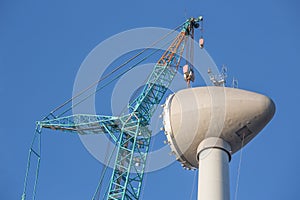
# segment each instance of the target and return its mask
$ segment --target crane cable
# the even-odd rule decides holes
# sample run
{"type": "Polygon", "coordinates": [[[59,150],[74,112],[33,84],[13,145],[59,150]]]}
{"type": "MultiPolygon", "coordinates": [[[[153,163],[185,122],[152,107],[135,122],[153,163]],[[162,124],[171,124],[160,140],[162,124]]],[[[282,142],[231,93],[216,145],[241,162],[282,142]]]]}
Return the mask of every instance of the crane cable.
{"type": "MultiPolygon", "coordinates": [[[[104,163],[103,162],[103,166],[101,172],[100,179],[95,192],[92,198],[92,200],[96,200],[101,198],[98,197],[100,197],[100,193],[102,189],[102,184],[105,177],[106,172],[111,162],[113,156],[117,146],[118,145],[114,145],[114,147],[109,157],[108,162],[104,163]]],[[[106,161],[108,160],[106,159],[105,159],[106,161]]],[[[110,142],[109,143],[110,145],[110,142]]]]}
{"type": "Polygon", "coordinates": [[[244,144],[244,140],[245,134],[243,134],[242,142],[241,147],[239,162],[238,170],[237,172],[236,187],[235,192],[235,196],[234,200],[237,200],[238,187],[239,187],[240,174],[242,161],[243,151],[244,144]]]}
{"type": "MultiPolygon", "coordinates": [[[[61,116],[69,111],[73,108],[77,106],[81,103],[85,101],[87,99],[94,95],[94,94],[98,92],[116,80],[121,77],[129,71],[136,67],[141,63],[146,60],[150,57],[162,49],[157,49],[147,56],[143,58],[139,61],[123,72],[114,77],[114,78],[96,90],[92,93],[87,96],[64,111],[57,116],[57,117],[61,117],[61,116]]],[[[163,47],[167,45],[169,43],[167,43],[163,45],[163,47]]]]}
{"type": "Polygon", "coordinates": [[[197,172],[195,169],[194,174],[193,181],[191,194],[190,195],[190,200],[192,200],[193,195],[195,186],[196,184],[196,176],[197,178],[196,174],[197,176],[197,172]]]}
{"type": "MultiPolygon", "coordinates": [[[[144,192],[147,181],[148,175],[147,177],[147,173],[143,176],[146,178],[144,178],[141,190],[140,198],[143,199],[144,192]]],[[[149,145],[149,149],[153,149],[154,148],[155,140],[156,142],[156,137],[152,137],[149,145]]],[[[157,130],[159,126],[159,123],[156,123],[154,128],[153,129],[153,130],[157,130]]],[[[148,159],[147,157],[147,162],[150,162],[151,157],[149,157],[148,159]]],[[[157,120],[158,122],[158,119],[157,120]]]]}
{"type": "MultiPolygon", "coordinates": [[[[149,57],[158,52],[158,51],[167,46],[170,45],[173,40],[173,39],[167,42],[161,47],[160,47],[161,49],[158,49],[151,55],[149,57]]],[[[141,84],[142,86],[146,84],[149,79],[150,75],[151,77],[151,72],[143,81],[141,84]]],[[[119,114],[120,115],[125,112],[128,107],[129,106],[125,105],[124,106],[119,114]]],[[[134,97],[133,100],[133,102],[136,97],[137,93],[138,95],[139,90],[135,90],[131,96],[134,97]]],[[[129,103],[132,103],[131,99],[129,103]]],[[[134,66],[135,67],[138,65],[134,66]]],[[[127,71],[124,73],[125,74],[127,71]]]]}
{"type": "Polygon", "coordinates": [[[142,50],[138,53],[126,61],[122,64],[117,67],[108,74],[104,76],[100,79],[96,81],[84,89],[79,92],[63,103],[50,112],[50,114],[53,114],[60,109],[75,99],[83,94],[102,81],[106,79],[129,63],[136,58],[145,52],[153,47],[161,41],[173,33],[183,25],[184,24],[181,24],[175,28],[171,31],[157,40],[148,47],[142,50]]]}
{"type": "MultiPolygon", "coordinates": [[[[96,190],[93,196],[92,200],[96,200],[99,199],[103,181],[105,177],[105,174],[108,168],[110,161],[111,163],[112,155],[113,155],[115,151],[117,146],[115,144],[114,148],[109,157],[108,162],[105,166],[105,167],[102,168],[101,173],[100,179],[96,190]]],[[[130,70],[138,65],[149,57],[156,53],[156,52],[160,50],[161,49],[157,49],[146,57],[145,57],[142,59],[137,63],[130,68],[123,72],[117,76],[112,80],[105,85],[98,89],[96,91],[89,95],[79,102],[76,103],[75,106],[82,102],[83,101],[88,98],[92,95],[96,93],[115,80],[122,76],[130,70]]],[[[61,114],[61,115],[68,111],[67,109],[66,111],[61,114]]],[[[163,46],[163,47],[167,45],[169,42],[163,46]]]]}

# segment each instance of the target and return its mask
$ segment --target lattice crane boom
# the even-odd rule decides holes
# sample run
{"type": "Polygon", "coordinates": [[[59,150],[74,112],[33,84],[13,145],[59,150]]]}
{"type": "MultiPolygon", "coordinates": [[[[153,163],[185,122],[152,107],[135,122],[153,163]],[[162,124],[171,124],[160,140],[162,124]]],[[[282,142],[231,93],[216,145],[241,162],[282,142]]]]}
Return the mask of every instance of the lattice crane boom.
{"type": "Polygon", "coordinates": [[[148,125],[153,114],[163,97],[177,72],[184,48],[186,40],[193,31],[195,27],[199,26],[198,22],[202,20],[202,16],[198,18],[190,18],[185,22],[181,31],[156,64],[141,94],[132,102],[128,106],[132,114],[129,120],[130,125],[124,124],[124,128],[122,131],[122,136],[119,144],[120,146],[109,188],[108,199],[137,199],[139,198],[142,181],[143,178],[146,159],[144,159],[147,155],[149,148],[151,134],[143,134],[142,128],[143,130],[148,125]],[[132,163],[137,159],[138,163],[139,169],[134,167],[136,163],[132,163]],[[127,134],[127,128],[134,130],[127,134]],[[145,137],[139,137],[139,135],[145,135],[145,137]],[[123,158],[131,158],[127,160],[123,158]],[[131,170],[132,167],[135,170],[131,170]]]}
{"type": "Polygon", "coordinates": [[[36,173],[33,189],[32,199],[35,199],[37,179],[39,170],[40,156],[40,140],[42,128],[71,132],[83,135],[90,134],[108,134],[115,142],[117,146],[117,153],[111,178],[106,197],[109,200],[138,200],[140,195],[146,162],[147,155],[149,150],[151,136],[151,132],[148,128],[152,116],[171,83],[178,70],[185,44],[189,36],[193,35],[194,29],[199,27],[199,22],[203,20],[202,16],[197,18],[190,18],[184,23],[180,32],[156,64],[143,89],[139,96],[129,103],[128,106],[130,113],[119,117],[98,115],[79,114],[63,117],[58,117],[51,113],[41,121],[37,122],[37,126],[32,144],[30,148],[22,198],[22,200],[26,199],[28,183],[28,172],[30,168],[30,161],[34,156],[38,161],[35,169],[36,173]]]}

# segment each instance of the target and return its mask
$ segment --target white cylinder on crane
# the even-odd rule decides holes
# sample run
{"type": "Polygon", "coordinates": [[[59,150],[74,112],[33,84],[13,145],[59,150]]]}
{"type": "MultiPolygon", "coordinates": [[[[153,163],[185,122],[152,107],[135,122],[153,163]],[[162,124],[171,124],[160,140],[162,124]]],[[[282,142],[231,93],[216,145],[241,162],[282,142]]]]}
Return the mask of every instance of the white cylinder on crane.
{"type": "Polygon", "coordinates": [[[201,142],[197,150],[198,154],[199,165],[198,186],[198,200],[209,200],[207,199],[216,200],[230,200],[229,169],[230,154],[231,148],[229,144],[223,140],[215,137],[211,137],[206,139],[201,142]]]}

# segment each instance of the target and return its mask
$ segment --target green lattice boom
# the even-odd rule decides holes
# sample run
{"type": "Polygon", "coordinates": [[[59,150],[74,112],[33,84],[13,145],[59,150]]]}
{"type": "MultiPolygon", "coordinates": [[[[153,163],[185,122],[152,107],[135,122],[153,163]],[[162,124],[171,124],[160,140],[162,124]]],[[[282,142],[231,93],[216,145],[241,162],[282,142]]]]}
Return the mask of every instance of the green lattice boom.
{"type": "MultiPolygon", "coordinates": [[[[80,114],[63,117],[57,117],[52,114],[48,115],[44,120],[37,122],[37,126],[32,144],[29,153],[28,162],[34,156],[38,159],[38,163],[36,167],[36,178],[34,183],[32,199],[35,200],[36,187],[38,175],[40,158],[40,137],[42,128],[71,132],[83,135],[92,134],[109,134],[117,146],[117,154],[107,194],[105,199],[112,200],[139,200],[149,146],[151,137],[151,132],[148,128],[151,118],[157,107],[160,103],[168,88],[177,72],[185,45],[186,39],[192,34],[197,22],[201,21],[202,17],[197,18],[190,18],[184,23],[181,31],[156,64],[141,94],[127,105],[131,113],[120,117],[97,115],[80,114]]],[[[26,200],[28,172],[30,167],[28,163],[25,179],[22,200],[26,200]]]]}

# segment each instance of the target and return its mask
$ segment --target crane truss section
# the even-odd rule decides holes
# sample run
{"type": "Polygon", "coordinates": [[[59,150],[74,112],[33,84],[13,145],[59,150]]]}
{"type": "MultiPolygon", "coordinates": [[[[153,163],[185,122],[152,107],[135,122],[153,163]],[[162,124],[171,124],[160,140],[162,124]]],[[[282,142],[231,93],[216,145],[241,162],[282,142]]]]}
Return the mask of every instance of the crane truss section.
{"type": "Polygon", "coordinates": [[[78,114],[49,120],[45,120],[40,122],[37,122],[44,128],[48,128],[54,130],[58,130],[77,133],[81,135],[96,134],[101,134],[106,133],[110,135],[112,139],[116,142],[118,139],[117,133],[121,131],[120,126],[121,122],[119,117],[108,116],[100,115],[78,114]]]}
{"type": "Polygon", "coordinates": [[[121,199],[125,199],[136,200],[139,198],[146,162],[147,155],[149,148],[151,136],[151,131],[146,127],[141,125],[137,116],[133,113],[128,117],[123,117],[121,121],[123,122],[122,130],[120,138],[118,145],[119,146],[111,179],[107,199],[112,200],[121,199]]]}
{"type": "Polygon", "coordinates": [[[30,161],[33,157],[37,158],[36,175],[34,180],[32,200],[35,200],[36,187],[40,161],[40,141],[42,128],[46,128],[54,130],[59,130],[67,132],[77,133],[81,135],[96,134],[109,134],[116,144],[118,148],[110,183],[105,197],[109,200],[138,200],[141,192],[141,189],[151,137],[151,132],[148,128],[152,115],[161,101],[177,72],[185,45],[187,39],[193,31],[197,22],[202,21],[202,17],[197,18],[190,18],[185,22],[181,31],[156,64],[153,71],[149,77],[140,95],[128,105],[130,113],[119,117],[99,115],[79,114],[62,117],[56,117],[52,112],[41,121],[37,122],[37,126],[35,132],[33,141],[29,153],[27,168],[24,185],[22,200],[26,200],[27,179],[30,166],[30,161]]]}
{"type": "Polygon", "coordinates": [[[185,42],[187,37],[185,35],[185,31],[182,31],[176,38],[154,67],[154,69],[149,78],[141,94],[134,101],[129,104],[129,108],[132,112],[136,112],[138,116],[141,120],[141,125],[145,126],[149,125],[152,116],[158,105],[161,101],[168,88],[171,83],[177,72],[178,68],[184,48],[185,42]]]}

